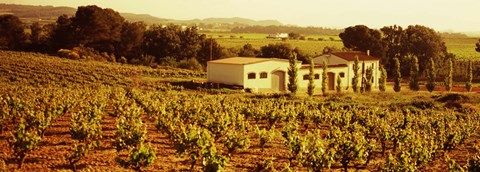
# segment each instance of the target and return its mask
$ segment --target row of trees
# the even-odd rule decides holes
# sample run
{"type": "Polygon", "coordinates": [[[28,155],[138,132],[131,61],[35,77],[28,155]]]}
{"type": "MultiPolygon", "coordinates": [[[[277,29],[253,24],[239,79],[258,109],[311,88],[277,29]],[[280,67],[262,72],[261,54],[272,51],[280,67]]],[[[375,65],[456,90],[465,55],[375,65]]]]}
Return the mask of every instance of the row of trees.
{"type": "Polygon", "coordinates": [[[442,74],[446,74],[447,65],[449,60],[451,59],[455,60],[455,56],[447,52],[447,49],[443,40],[439,33],[431,28],[419,25],[413,25],[409,26],[405,29],[399,26],[386,26],[378,30],[369,28],[363,25],[355,25],[347,28],[339,35],[343,42],[345,47],[354,50],[366,52],[370,51],[371,55],[377,57],[381,57],[381,62],[385,67],[389,75],[394,74],[395,58],[399,60],[402,65],[401,70],[402,76],[410,76],[410,69],[413,64],[414,66],[414,59],[416,58],[418,62],[418,67],[419,73],[424,73],[430,60],[433,59],[436,63],[437,72],[442,72],[442,74]]]}
{"type": "Polygon", "coordinates": [[[18,17],[11,15],[0,15],[0,48],[4,49],[52,53],[57,53],[62,56],[75,59],[103,59],[107,61],[114,61],[145,64],[158,63],[178,67],[180,61],[186,61],[190,67],[192,63],[205,65],[208,60],[224,57],[239,56],[289,58],[293,52],[297,53],[300,60],[306,62],[306,55],[298,48],[293,48],[288,44],[283,43],[267,45],[255,50],[252,45],[248,44],[240,48],[225,48],[219,45],[215,40],[198,33],[197,27],[191,27],[183,28],[177,25],[156,25],[148,26],[142,22],[128,22],[117,12],[111,9],[103,9],[96,6],[80,6],[74,16],[61,15],[54,24],[42,25],[35,23],[27,27],[22,23],[18,17]]]}

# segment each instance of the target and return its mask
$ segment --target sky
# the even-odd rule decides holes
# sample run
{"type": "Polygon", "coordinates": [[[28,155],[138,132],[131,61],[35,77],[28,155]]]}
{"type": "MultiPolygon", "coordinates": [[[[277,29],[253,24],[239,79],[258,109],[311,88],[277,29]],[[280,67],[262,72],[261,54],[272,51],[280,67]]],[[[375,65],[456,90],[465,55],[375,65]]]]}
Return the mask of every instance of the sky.
{"type": "Polygon", "coordinates": [[[359,24],[365,25],[371,28],[378,28],[396,24],[404,27],[417,24],[431,27],[438,31],[463,32],[475,32],[480,31],[480,0],[398,0],[394,1],[390,0],[0,0],[0,3],[16,4],[66,6],[75,7],[86,5],[95,5],[105,8],[111,8],[120,12],[147,14],[161,18],[185,20],[194,19],[201,19],[213,17],[221,18],[234,17],[239,17],[257,20],[277,20],[284,24],[303,26],[317,26],[333,28],[343,28],[359,24]]]}

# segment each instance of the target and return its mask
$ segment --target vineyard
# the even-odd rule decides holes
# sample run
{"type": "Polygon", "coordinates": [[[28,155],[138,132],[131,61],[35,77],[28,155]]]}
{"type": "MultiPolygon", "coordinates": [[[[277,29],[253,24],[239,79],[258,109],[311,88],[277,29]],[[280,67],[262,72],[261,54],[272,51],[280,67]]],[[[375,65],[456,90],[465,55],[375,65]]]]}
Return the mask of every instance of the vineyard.
{"type": "Polygon", "coordinates": [[[327,96],[306,97],[302,96],[292,97],[280,94],[248,94],[237,91],[224,91],[185,84],[205,77],[205,73],[164,67],[150,68],[146,67],[97,62],[75,61],[39,54],[0,51],[0,158],[0,170],[12,171],[17,168],[21,171],[61,171],[65,170],[82,171],[299,171],[459,171],[463,170],[476,171],[480,168],[480,135],[478,126],[480,121],[480,98],[477,93],[407,92],[375,92],[364,94],[337,94],[332,92],[327,96]]]}

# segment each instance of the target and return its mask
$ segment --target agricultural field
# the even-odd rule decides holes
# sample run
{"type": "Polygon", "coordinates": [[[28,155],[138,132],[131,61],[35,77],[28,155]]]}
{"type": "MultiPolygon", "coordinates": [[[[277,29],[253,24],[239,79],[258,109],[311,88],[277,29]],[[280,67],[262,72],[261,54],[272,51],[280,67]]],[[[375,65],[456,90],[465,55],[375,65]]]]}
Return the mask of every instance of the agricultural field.
{"type": "MultiPolygon", "coordinates": [[[[248,43],[253,45],[252,46],[258,49],[263,46],[270,44],[281,43],[287,43],[291,44],[293,48],[298,47],[304,51],[309,54],[321,53],[325,46],[335,47],[339,49],[343,48],[343,44],[338,36],[316,35],[304,35],[307,40],[288,40],[284,41],[277,39],[267,39],[268,34],[248,34],[226,33],[204,33],[209,37],[215,38],[219,44],[227,48],[234,47],[238,48],[248,43]],[[322,38],[324,40],[319,42],[318,38],[322,38]],[[309,41],[308,38],[314,39],[309,41]]],[[[475,45],[478,41],[478,38],[468,37],[460,37],[456,38],[444,38],[447,47],[449,52],[455,54],[459,60],[467,60],[480,61],[480,53],[475,51],[475,45]]]]}
{"type": "Polygon", "coordinates": [[[435,91],[431,93],[425,91],[413,92],[404,89],[399,94],[392,91],[364,93],[341,93],[329,92],[327,96],[320,95],[320,88],[316,88],[317,95],[309,97],[302,93],[294,97],[282,94],[253,94],[234,90],[218,89],[202,83],[206,78],[205,73],[159,66],[154,68],[113,63],[69,60],[42,54],[0,51],[0,171],[12,171],[21,165],[17,171],[125,171],[289,171],[456,171],[460,169],[476,170],[480,165],[480,97],[478,91],[470,93],[435,91]]]}

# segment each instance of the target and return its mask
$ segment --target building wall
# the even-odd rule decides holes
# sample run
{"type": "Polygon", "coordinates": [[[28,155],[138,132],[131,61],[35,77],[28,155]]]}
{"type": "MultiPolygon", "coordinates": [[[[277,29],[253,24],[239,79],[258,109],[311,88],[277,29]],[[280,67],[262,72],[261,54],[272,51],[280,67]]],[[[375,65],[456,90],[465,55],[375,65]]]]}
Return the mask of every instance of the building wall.
{"type": "MultiPolygon", "coordinates": [[[[329,68],[327,69],[327,73],[329,72],[334,73],[334,84],[336,88],[337,82],[337,75],[340,75],[340,73],[344,73],[344,77],[342,78],[341,79],[341,88],[345,88],[347,84],[347,74],[346,74],[348,70],[347,67],[337,67],[333,68],[329,68]]],[[[298,79],[297,77],[298,83],[300,88],[307,88],[308,86],[309,81],[308,79],[304,80],[304,75],[309,75],[309,69],[300,69],[298,73],[298,79]]],[[[319,74],[319,78],[318,79],[314,79],[315,89],[321,89],[322,83],[322,77],[323,69],[321,68],[317,68],[313,70],[315,74],[319,74]]],[[[327,85],[328,88],[328,83],[327,85]]],[[[327,81],[328,82],[328,78],[327,81]]]]}
{"type": "Polygon", "coordinates": [[[207,82],[219,83],[223,84],[234,85],[243,85],[244,83],[244,73],[243,69],[244,67],[243,65],[233,64],[226,64],[212,63],[208,63],[207,68],[207,82]]]}
{"type": "Polygon", "coordinates": [[[244,68],[243,81],[244,79],[244,88],[263,89],[271,89],[272,87],[272,79],[271,77],[273,72],[278,71],[284,71],[285,73],[285,84],[288,83],[288,77],[287,73],[288,71],[289,63],[285,61],[275,61],[271,60],[273,61],[269,61],[258,63],[245,65],[244,68]],[[254,72],[256,76],[255,79],[248,79],[248,74],[249,74],[254,72]],[[260,74],[264,72],[268,73],[266,78],[260,78],[260,74]]]}

